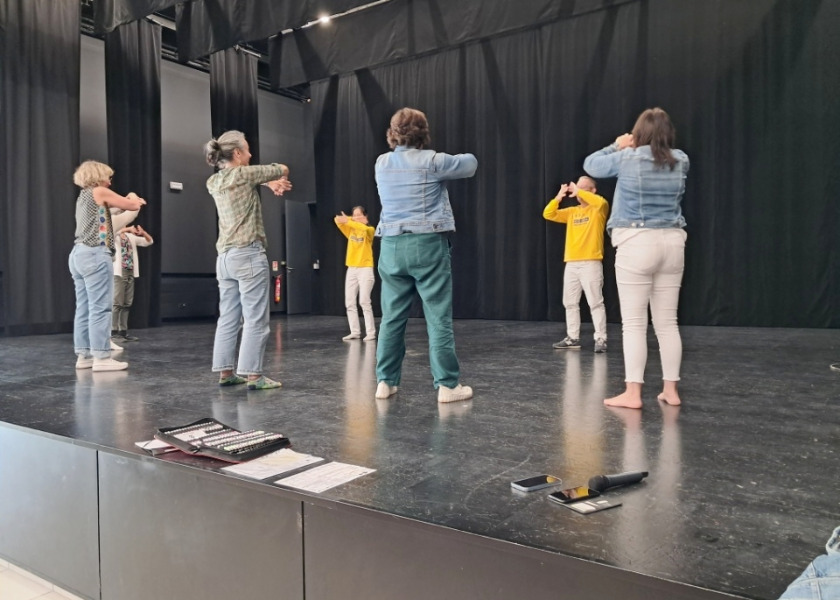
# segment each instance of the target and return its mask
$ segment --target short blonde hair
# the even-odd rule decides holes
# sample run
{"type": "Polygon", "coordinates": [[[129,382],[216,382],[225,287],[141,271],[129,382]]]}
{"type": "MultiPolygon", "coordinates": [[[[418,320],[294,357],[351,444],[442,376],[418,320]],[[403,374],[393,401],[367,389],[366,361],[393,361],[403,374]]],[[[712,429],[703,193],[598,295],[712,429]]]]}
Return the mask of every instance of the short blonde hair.
{"type": "Polygon", "coordinates": [[[83,162],[75,171],[73,177],[74,184],[81,188],[95,187],[102,182],[110,179],[114,172],[112,168],[103,163],[91,160],[83,162]]]}
{"type": "MultiPolygon", "coordinates": [[[[579,182],[584,182],[592,188],[588,191],[594,192],[597,190],[597,186],[595,180],[591,177],[584,175],[579,178],[578,183],[578,187],[582,187],[579,182]]],[[[587,188],[582,188],[585,189],[587,188]]]]}

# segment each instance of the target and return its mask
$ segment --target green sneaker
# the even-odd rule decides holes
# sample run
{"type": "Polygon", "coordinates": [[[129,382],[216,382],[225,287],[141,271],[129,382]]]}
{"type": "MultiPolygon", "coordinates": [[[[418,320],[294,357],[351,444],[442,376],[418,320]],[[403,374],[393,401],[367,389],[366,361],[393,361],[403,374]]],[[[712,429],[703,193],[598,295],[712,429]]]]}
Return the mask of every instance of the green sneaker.
{"type": "Polygon", "coordinates": [[[281,387],[282,383],[271,379],[264,376],[260,376],[262,377],[252,381],[249,380],[247,386],[248,390],[260,390],[273,389],[281,387]]]}
{"type": "Polygon", "coordinates": [[[220,378],[219,382],[219,386],[232,386],[246,383],[247,379],[234,374],[229,376],[220,378]]]}

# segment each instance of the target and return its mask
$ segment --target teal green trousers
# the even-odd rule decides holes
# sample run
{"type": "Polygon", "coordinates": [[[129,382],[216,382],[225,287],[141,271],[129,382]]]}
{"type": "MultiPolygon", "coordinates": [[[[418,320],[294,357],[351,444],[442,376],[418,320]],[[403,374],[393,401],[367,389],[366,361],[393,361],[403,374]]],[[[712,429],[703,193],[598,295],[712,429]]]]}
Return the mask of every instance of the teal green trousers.
{"type": "Polygon", "coordinates": [[[421,298],[428,332],[430,364],[435,386],[455,387],[459,383],[460,370],[455,348],[452,320],[452,289],[450,244],[444,234],[429,233],[425,234],[406,234],[382,237],[378,269],[381,280],[381,300],[382,316],[377,343],[377,380],[393,385],[400,385],[402,365],[405,353],[405,330],[415,292],[421,298]]]}

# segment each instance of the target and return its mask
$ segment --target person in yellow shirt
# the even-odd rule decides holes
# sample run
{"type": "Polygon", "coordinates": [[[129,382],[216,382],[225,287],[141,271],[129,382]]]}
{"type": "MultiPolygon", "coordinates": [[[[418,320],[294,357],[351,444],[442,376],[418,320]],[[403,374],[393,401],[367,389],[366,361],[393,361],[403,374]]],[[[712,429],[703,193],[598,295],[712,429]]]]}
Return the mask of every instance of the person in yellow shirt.
{"type": "Polygon", "coordinates": [[[564,259],[565,263],[563,301],[566,313],[567,336],[561,341],[553,344],[554,349],[580,349],[580,305],[581,291],[585,294],[593,320],[596,353],[607,352],[606,313],[603,298],[603,269],[602,265],[605,227],[609,209],[607,201],[597,193],[595,180],[583,175],[576,183],[563,184],[557,195],[544,209],[543,216],[546,220],[567,224],[564,259]],[[559,204],[567,195],[576,199],[579,205],[560,209],[559,204]]]}
{"type": "Polygon", "coordinates": [[[348,239],[346,258],[345,303],[350,330],[350,334],[342,338],[345,342],[361,338],[361,333],[357,303],[361,305],[364,317],[366,334],[363,341],[372,341],[376,339],[376,330],[371,300],[371,293],[375,283],[372,245],[375,229],[368,225],[367,212],[363,206],[355,206],[352,212],[352,217],[348,217],[343,211],[334,220],[338,228],[348,239]]]}

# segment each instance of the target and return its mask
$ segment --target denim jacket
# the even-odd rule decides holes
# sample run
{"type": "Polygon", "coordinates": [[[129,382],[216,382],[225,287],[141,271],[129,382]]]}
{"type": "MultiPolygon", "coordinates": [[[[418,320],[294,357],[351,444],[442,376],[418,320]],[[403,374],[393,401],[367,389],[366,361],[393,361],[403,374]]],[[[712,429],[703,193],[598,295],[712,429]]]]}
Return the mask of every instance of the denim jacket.
{"type": "Polygon", "coordinates": [[[477,159],[471,154],[450,155],[433,151],[397,146],[394,151],[378,156],[375,167],[375,176],[382,208],[375,236],[384,237],[406,233],[431,233],[456,230],[445,181],[473,176],[477,168],[477,159]]]}
{"type": "Polygon", "coordinates": [[[607,231],[611,232],[613,228],[683,228],[686,224],[681,211],[681,203],[685,190],[685,181],[689,168],[689,158],[682,150],[672,149],[672,154],[677,161],[672,171],[668,166],[659,167],[654,164],[650,146],[618,150],[617,144],[613,144],[588,156],[584,162],[584,170],[591,176],[597,178],[618,177],[613,199],[612,212],[607,224],[607,231]]]}
{"type": "Polygon", "coordinates": [[[826,545],[827,554],[817,557],[808,565],[804,571],[787,589],[781,596],[779,600],[825,600],[835,598],[840,598],[840,527],[836,527],[826,545]]]}

